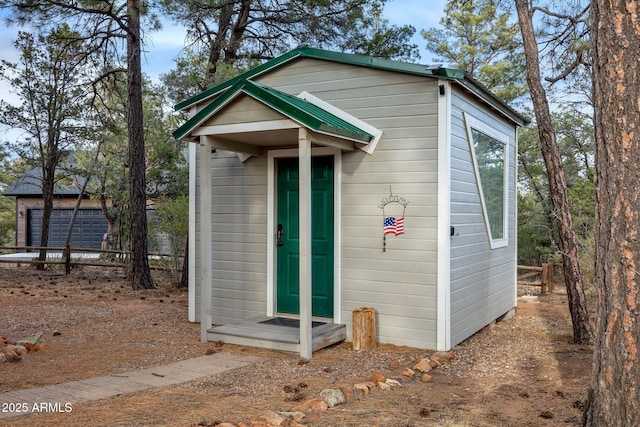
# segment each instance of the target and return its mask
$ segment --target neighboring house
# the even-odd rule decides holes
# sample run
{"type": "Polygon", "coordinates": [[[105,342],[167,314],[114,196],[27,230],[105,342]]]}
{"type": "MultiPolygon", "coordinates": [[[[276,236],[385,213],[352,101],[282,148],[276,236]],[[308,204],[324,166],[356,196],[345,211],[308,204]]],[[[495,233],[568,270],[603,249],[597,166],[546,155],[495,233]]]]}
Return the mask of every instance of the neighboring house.
{"type": "MultiPolygon", "coordinates": [[[[16,200],[16,246],[39,246],[44,203],[42,197],[42,169],[36,166],[29,169],[8,187],[4,193],[5,196],[13,196],[16,200]]],[[[82,200],[74,225],[71,237],[70,246],[78,248],[100,248],[103,236],[107,230],[108,223],[98,203],[85,196],[82,200]]],[[[80,193],[80,185],[58,186],[54,190],[53,210],[51,214],[48,247],[64,247],[70,219],[80,193]]]]}
{"type": "Polygon", "coordinates": [[[528,121],[499,100],[462,71],[300,47],[175,106],[190,113],[190,119],[173,134],[178,140],[191,141],[190,210],[190,320],[201,322],[201,338],[294,351],[307,358],[317,349],[352,336],[352,312],[359,307],[375,308],[378,342],[441,350],[448,350],[516,307],[516,175],[517,129],[528,121]],[[301,328],[275,327],[273,322],[301,328]]]}

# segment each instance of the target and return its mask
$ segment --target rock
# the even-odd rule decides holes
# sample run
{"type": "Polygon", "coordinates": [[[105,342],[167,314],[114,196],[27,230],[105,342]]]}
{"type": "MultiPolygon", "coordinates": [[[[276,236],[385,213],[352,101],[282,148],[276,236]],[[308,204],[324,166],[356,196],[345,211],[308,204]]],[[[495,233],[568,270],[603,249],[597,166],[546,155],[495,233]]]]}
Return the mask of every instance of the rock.
{"type": "Polygon", "coordinates": [[[289,424],[289,427],[306,427],[306,425],[301,424],[298,422],[294,420],[289,424]]]}
{"type": "Polygon", "coordinates": [[[386,377],[381,373],[376,373],[370,378],[372,382],[379,383],[384,383],[386,379],[386,377]]]}
{"type": "Polygon", "coordinates": [[[301,421],[305,416],[306,415],[302,412],[296,411],[279,411],[278,413],[290,420],[295,421],[301,421]]]}
{"type": "Polygon", "coordinates": [[[291,412],[300,412],[306,415],[311,414],[309,413],[326,412],[328,408],[327,403],[323,399],[317,398],[316,399],[312,399],[301,404],[291,409],[291,412]]]}
{"type": "Polygon", "coordinates": [[[0,346],[2,346],[2,344],[10,345],[14,345],[16,344],[15,341],[14,341],[10,339],[6,336],[2,336],[0,340],[0,346]]]}
{"type": "Polygon", "coordinates": [[[15,350],[20,356],[24,355],[28,353],[28,351],[24,346],[17,344],[14,346],[13,346],[15,350]]]}
{"type": "Polygon", "coordinates": [[[341,390],[335,389],[325,389],[320,392],[320,396],[327,404],[329,408],[333,407],[337,405],[342,404],[346,402],[345,396],[341,390]]]}
{"type": "Polygon", "coordinates": [[[23,346],[29,352],[43,350],[45,346],[42,333],[38,333],[34,335],[29,337],[27,337],[22,339],[16,340],[16,344],[23,346]]]}
{"type": "Polygon", "coordinates": [[[389,365],[391,369],[395,369],[399,367],[400,366],[400,362],[398,361],[394,361],[389,364],[389,365]]]}
{"type": "Polygon", "coordinates": [[[287,417],[274,411],[269,410],[269,411],[264,412],[261,416],[261,418],[265,420],[268,424],[277,426],[281,424],[283,421],[287,419],[287,417]]]}
{"type": "Polygon", "coordinates": [[[406,377],[412,377],[415,375],[415,371],[409,368],[405,368],[400,374],[406,377]]]}
{"type": "Polygon", "coordinates": [[[0,352],[0,363],[3,363],[7,361],[6,356],[4,353],[0,352]]]}
{"type": "Polygon", "coordinates": [[[10,362],[19,362],[21,359],[21,355],[26,352],[26,348],[9,344],[2,347],[0,347],[0,351],[4,356],[5,361],[10,362]],[[23,350],[20,350],[21,347],[23,350]]]}
{"type": "Polygon", "coordinates": [[[273,427],[273,426],[266,422],[262,421],[251,421],[251,427],[273,427]]]}
{"type": "Polygon", "coordinates": [[[421,359],[413,366],[413,370],[416,370],[422,372],[427,372],[431,370],[432,370],[432,368],[429,360],[427,359],[421,359]]]}
{"type": "Polygon", "coordinates": [[[224,423],[217,424],[217,426],[215,427],[239,427],[234,424],[226,422],[222,422],[224,423]]]}
{"type": "Polygon", "coordinates": [[[387,380],[386,378],[385,384],[389,385],[391,387],[401,386],[401,384],[399,381],[389,378],[387,380]]]}
{"type": "Polygon", "coordinates": [[[432,369],[434,369],[440,366],[440,363],[430,358],[429,363],[430,364],[432,369]]]}
{"type": "Polygon", "coordinates": [[[424,382],[432,382],[433,380],[432,376],[428,374],[423,374],[421,378],[421,381],[424,382]]]}
{"type": "MultiPolygon", "coordinates": [[[[357,388],[354,386],[341,386],[340,389],[344,395],[347,402],[359,400],[363,397],[364,393],[365,392],[361,389],[357,388]]],[[[368,388],[367,391],[368,393],[368,388]]]]}
{"type": "Polygon", "coordinates": [[[432,354],[430,359],[435,361],[439,363],[440,364],[444,364],[450,362],[454,357],[454,353],[452,352],[437,352],[433,354],[432,354]]]}
{"type": "Polygon", "coordinates": [[[392,389],[390,388],[392,387],[388,384],[383,382],[378,382],[377,385],[380,390],[384,390],[384,391],[392,389]]]}
{"type": "Polygon", "coordinates": [[[365,395],[369,394],[370,388],[367,383],[358,383],[353,385],[353,387],[358,390],[362,390],[360,391],[365,395]]]}

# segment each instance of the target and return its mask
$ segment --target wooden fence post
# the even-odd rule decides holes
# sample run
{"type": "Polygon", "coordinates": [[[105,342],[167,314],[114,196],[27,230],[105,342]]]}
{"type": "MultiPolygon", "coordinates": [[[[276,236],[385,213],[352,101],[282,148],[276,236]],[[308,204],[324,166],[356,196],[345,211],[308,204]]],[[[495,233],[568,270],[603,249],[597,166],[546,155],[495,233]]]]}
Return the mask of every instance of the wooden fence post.
{"type": "Polygon", "coordinates": [[[553,292],[554,288],[554,262],[549,262],[547,263],[543,263],[542,267],[541,280],[541,294],[548,292],[553,292]]]}
{"type": "Polygon", "coordinates": [[[373,350],[376,346],[376,330],[375,309],[364,307],[354,309],[352,321],[353,325],[353,350],[359,351],[364,350],[373,350]]]}

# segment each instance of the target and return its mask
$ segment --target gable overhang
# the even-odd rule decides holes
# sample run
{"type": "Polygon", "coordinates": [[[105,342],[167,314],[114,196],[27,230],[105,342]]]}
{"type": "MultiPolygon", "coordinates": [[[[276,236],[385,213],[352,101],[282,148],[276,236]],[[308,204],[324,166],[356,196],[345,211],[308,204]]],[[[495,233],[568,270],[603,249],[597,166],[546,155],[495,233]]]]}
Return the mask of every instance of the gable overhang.
{"type": "Polygon", "coordinates": [[[174,138],[185,141],[198,141],[201,136],[209,136],[208,140],[213,147],[242,154],[246,156],[265,155],[267,150],[287,147],[298,143],[298,129],[305,128],[314,144],[339,148],[345,151],[353,151],[356,147],[370,152],[382,135],[381,131],[305,92],[296,97],[249,80],[241,80],[228,89],[174,132],[174,138]],[[259,106],[254,109],[259,112],[260,108],[271,112],[241,121],[230,121],[220,120],[235,104],[248,100],[259,106]]]}
{"type": "Polygon", "coordinates": [[[227,81],[202,92],[173,106],[176,111],[185,111],[216,98],[239,82],[254,79],[286,64],[301,58],[309,58],[400,73],[410,74],[453,81],[494,109],[514,123],[519,126],[526,126],[531,122],[493,94],[463,70],[444,67],[440,64],[428,65],[404,62],[356,54],[329,51],[305,46],[301,46],[285,54],[266,62],[227,81]]]}

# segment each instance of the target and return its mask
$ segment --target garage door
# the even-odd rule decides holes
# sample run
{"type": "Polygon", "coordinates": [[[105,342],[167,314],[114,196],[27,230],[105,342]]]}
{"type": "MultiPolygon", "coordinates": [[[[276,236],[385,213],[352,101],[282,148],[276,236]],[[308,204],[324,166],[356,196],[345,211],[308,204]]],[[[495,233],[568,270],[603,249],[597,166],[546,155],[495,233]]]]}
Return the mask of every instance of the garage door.
{"type": "MultiPolygon", "coordinates": [[[[92,248],[100,248],[101,244],[102,238],[107,229],[108,224],[106,219],[100,209],[80,209],[75,220],[70,243],[71,247],[92,248]]],[[[74,209],[54,209],[50,221],[49,240],[48,247],[59,247],[64,246],[69,223],[74,209]]],[[[43,209],[31,209],[28,211],[27,232],[27,245],[32,246],[38,246],[40,242],[43,209]]]]}

